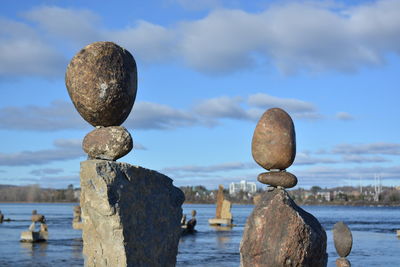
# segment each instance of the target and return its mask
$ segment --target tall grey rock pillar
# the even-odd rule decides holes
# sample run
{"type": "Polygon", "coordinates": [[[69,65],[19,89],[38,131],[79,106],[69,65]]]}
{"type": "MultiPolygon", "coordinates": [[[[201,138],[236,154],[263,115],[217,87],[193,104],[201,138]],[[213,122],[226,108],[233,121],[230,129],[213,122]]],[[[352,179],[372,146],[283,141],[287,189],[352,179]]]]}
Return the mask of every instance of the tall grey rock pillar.
{"type": "Polygon", "coordinates": [[[177,250],[181,230],[180,221],[182,214],[181,206],[184,200],[184,196],[181,190],[172,185],[172,180],[161,173],[125,163],[101,160],[89,160],[81,163],[81,202],[83,225],[83,233],[85,266],[175,266],[177,250]]]}
{"type": "Polygon", "coordinates": [[[319,267],[326,266],[327,262],[326,243],[326,233],[316,218],[296,205],[284,188],[294,187],[297,183],[297,177],[286,170],[293,162],[295,158],[296,148],[295,131],[292,119],[283,109],[274,108],[266,111],[257,124],[252,141],[252,154],[255,161],[269,172],[261,173],[258,177],[258,181],[270,186],[260,199],[247,221],[240,247],[241,267],[256,267],[260,266],[267,267],[298,267],[302,266],[319,267]]]}

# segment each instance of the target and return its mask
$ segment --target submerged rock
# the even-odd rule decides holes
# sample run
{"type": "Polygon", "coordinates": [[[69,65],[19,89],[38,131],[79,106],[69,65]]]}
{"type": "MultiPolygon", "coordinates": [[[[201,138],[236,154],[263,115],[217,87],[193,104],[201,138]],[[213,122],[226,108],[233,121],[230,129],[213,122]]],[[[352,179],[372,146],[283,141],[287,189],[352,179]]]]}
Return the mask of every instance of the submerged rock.
{"type": "Polygon", "coordinates": [[[277,108],[273,108],[268,110],[263,114],[256,127],[253,135],[252,144],[252,154],[254,159],[259,165],[268,170],[275,169],[283,170],[289,167],[293,163],[296,152],[296,147],[295,130],[293,122],[291,118],[284,110],[277,108]]]}
{"type": "Polygon", "coordinates": [[[326,243],[326,233],[316,218],[296,205],[285,190],[275,189],[269,192],[265,192],[250,216],[248,217],[240,247],[241,263],[241,267],[268,266],[280,267],[283,266],[314,266],[312,267],[326,266],[327,262],[326,243]]]}
{"type": "Polygon", "coordinates": [[[133,106],[136,97],[137,87],[137,70],[135,61],[132,55],[126,50],[111,42],[95,42],[87,46],[74,56],[67,68],[65,79],[68,92],[75,107],[82,117],[88,122],[94,126],[117,126],[122,124],[128,116],[133,106]]]}

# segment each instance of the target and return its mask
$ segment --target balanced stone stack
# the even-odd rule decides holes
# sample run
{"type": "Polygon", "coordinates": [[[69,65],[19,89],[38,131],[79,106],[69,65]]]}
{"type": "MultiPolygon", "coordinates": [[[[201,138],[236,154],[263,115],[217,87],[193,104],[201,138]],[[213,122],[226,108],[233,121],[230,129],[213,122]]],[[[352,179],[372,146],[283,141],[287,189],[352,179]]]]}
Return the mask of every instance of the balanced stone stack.
{"type": "Polygon", "coordinates": [[[343,222],[339,222],[334,225],[333,232],[333,234],[334,244],[337,252],[340,257],[336,260],[336,266],[339,267],[351,267],[351,263],[350,262],[346,257],[350,254],[352,247],[353,240],[351,232],[347,225],[343,222]]]}
{"type": "Polygon", "coordinates": [[[296,152],[296,145],[294,124],[291,118],[283,109],[273,108],[265,112],[256,126],[252,142],[252,154],[255,161],[268,172],[263,173],[258,176],[258,181],[271,186],[261,197],[247,221],[240,247],[241,261],[241,267],[260,266],[326,266],[327,262],[326,243],[326,233],[316,218],[299,207],[290,197],[285,188],[294,187],[297,183],[297,178],[285,170],[293,163],[296,152]]]}
{"type": "Polygon", "coordinates": [[[82,230],[83,226],[81,218],[81,208],[78,204],[78,206],[74,206],[73,211],[73,218],[72,225],[73,229],[80,230],[82,230]]]}
{"type": "Polygon", "coordinates": [[[1,212],[0,210],[0,223],[3,223],[4,217],[4,216],[1,212]]]}
{"type": "Polygon", "coordinates": [[[43,242],[48,240],[48,228],[46,222],[45,216],[37,213],[37,210],[33,210],[32,213],[31,219],[32,223],[27,231],[22,232],[20,238],[21,242],[26,242],[30,243],[39,242],[43,242]],[[38,231],[35,230],[37,221],[39,224],[40,222],[40,230],[38,231]]]}
{"type": "Polygon", "coordinates": [[[209,224],[213,226],[218,226],[222,225],[233,226],[232,222],[233,218],[231,212],[231,202],[225,199],[224,200],[224,195],[223,191],[224,189],[223,185],[219,185],[219,188],[217,193],[216,214],[215,218],[213,218],[209,219],[209,224]]]}
{"type": "Polygon", "coordinates": [[[128,117],[135,101],[137,89],[137,70],[134,58],[128,51],[111,42],[97,42],[87,46],[74,56],[67,68],[65,79],[68,92],[75,107],[81,116],[96,128],[85,136],[82,146],[84,151],[88,154],[88,160],[81,163],[81,202],[83,225],[83,250],[86,266],[175,266],[177,250],[180,234],[180,220],[182,216],[181,206],[184,200],[183,192],[172,185],[171,179],[157,172],[115,161],[129,153],[134,146],[130,133],[121,125],[128,117]]]}

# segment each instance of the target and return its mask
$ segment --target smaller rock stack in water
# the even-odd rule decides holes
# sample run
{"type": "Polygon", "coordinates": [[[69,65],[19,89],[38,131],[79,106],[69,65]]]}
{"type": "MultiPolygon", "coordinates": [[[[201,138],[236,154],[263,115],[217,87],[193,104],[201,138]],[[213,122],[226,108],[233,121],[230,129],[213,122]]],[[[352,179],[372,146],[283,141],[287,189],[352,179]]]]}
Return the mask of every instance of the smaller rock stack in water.
{"type": "Polygon", "coordinates": [[[32,223],[29,228],[28,231],[25,231],[21,233],[21,242],[27,242],[31,243],[38,242],[43,242],[48,240],[48,228],[46,222],[45,216],[37,213],[37,210],[33,210],[32,213],[31,219],[32,223]],[[39,224],[40,222],[40,229],[39,231],[35,231],[37,221],[39,224]]]}
{"type": "Polygon", "coordinates": [[[297,178],[286,170],[294,161],[296,150],[295,130],[293,122],[289,115],[283,110],[278,108],[273,108],[265,112],[256,126],[252,142],[252,154],[254,159],[260,166],[269,171],[258,175],[258,181],[271,186],[259,199],[252,213],[247,220],[240,247],[241,267],[266,266],[291,266],[310,266],[321,267],[327,265],[326,242],[326,233],[316,218],[296,205],[284,188],[294,187],[297,183],[297,178]]]}
{"type": "Polygon", "coordinates": [[[82,230],[83,224],[82,226],[81,213],[81,208],[78,204],[77,206],[74,206],[73,211],[73,219],[72,223],[73,229],[80,230],[82,230]]]}
{"type": "Polygon", "coordinates": [[[0,210],[0,223],[3,223],[4,217],[4,216],[1,212],[0,210]]]}
{"type": "Polygon", "coordinates": [[[343,222],[339,222],[334,225],[333,232],[334,244],[337,252],[340,257],[336,260],[336,266],[339,267],[350,267],[351,265],[350,261],[346,258],[350,253],[352,248],[353,240],[351,232],[347,225],[343,222]]]}
{"type": "Polygon", "coordinates": [[[232,226],[233,216],[232,218],[231,207],[231,202],[225,199],[224,200],[224,195],[223,191],[224,189],[223,185],[219,185],[217,196],[216,210],[216,214],[215,218],[213,218],[209,219],[209,224],[214,226],[218,226],[223,225],[232,226]]]}

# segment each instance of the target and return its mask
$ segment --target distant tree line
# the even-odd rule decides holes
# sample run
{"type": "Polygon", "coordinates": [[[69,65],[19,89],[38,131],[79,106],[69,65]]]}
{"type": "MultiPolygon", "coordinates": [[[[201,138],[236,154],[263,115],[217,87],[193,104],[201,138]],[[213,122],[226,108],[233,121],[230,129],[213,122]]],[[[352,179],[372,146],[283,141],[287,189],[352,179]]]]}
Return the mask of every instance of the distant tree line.
{"type": "Polygon", "coordinates": [[[79,202],[79,189],[74,189],[73,185],[69,185],[66,189],[56,189],[42,188],[38,185],[21,186],[5,185],[0,185],[0,202],[79,202]]]}

